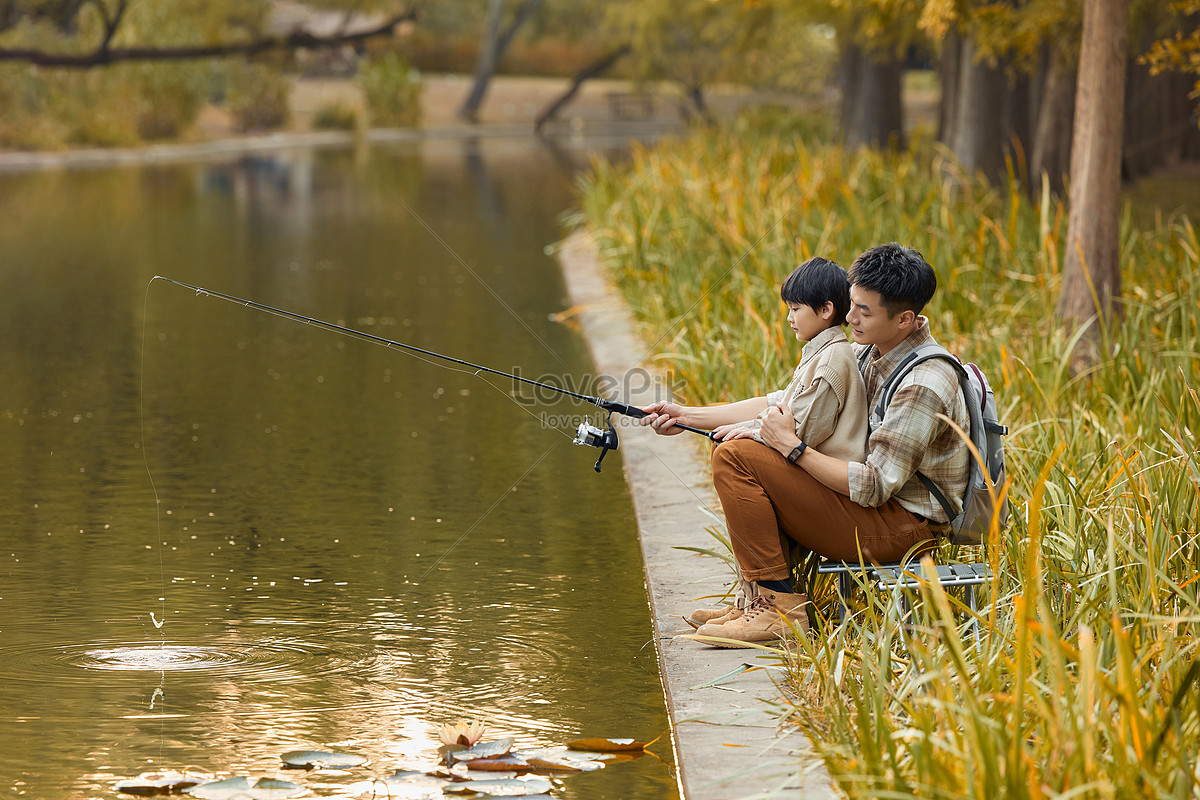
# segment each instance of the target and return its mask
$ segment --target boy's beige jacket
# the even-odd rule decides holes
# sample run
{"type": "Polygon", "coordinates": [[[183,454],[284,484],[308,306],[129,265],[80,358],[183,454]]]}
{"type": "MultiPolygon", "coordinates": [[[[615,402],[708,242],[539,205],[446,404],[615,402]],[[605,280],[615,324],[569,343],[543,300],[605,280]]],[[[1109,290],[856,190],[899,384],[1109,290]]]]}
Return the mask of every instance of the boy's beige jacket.
{"type": "MultiPolygon", "coordinates": [[[[796,435],[820,453],[851,462],[860,462],[865,459],[868,437],[868,405],[864,385],[852,347],[840,326],[834,326],[824,331],[803,347],[800,361],[787,388],[767,395],[768,407],[781,403],[789,407],[796,420],[796,435]]],[[[753,429],[755,439],[762,442],[760,431],[766,411],[744,425],[753,429]]]]}

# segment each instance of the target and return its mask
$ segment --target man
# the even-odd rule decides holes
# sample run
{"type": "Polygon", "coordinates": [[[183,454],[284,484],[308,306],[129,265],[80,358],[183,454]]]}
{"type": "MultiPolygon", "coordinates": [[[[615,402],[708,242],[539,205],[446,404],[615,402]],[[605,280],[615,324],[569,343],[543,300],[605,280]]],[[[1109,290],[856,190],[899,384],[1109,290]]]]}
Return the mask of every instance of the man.
{"type": "MultiPolygon", "coordinates": [[[[851,561],[892,562],[923,546],[932,546],[933,530],[949,522],[945,512],[916,476],[918,470],[930,478],[953,503],[963,496],[968,474],[969,450],[945,418],[968,430],[969,417],[954,368],[936,358],[919,365],[901,382],[881,421],[870,432],[865,462],[844,461],[811,448],[796,435],[794,422],[786,406],[768,409],[760,434],[767,446],[742,438],[719,444],[712,453],[713,480],[725,513],[734,554],[744,579],[753,583],[758,595],[741,614],[701,625],[698,634],[748,643],[777,639],[787,628],[785,618],[806,629],[806,597],[792,591],[787,553],[790,540],[828,558],[851,561]]],[[[849,270],[851,306],[846,318],[856,344],[869,350],[862,363],[869,408],[874,409],[886,378],[915,347],[934,340],[921,312],[936,290],[936,275],[918,251],[893,243],[873,247],[859,256],[849,270]]],[[[643,421],[666,435],[676,423],[701,425],[712,412],[660,402],[647,408],[651,412],[643,421]]]]}

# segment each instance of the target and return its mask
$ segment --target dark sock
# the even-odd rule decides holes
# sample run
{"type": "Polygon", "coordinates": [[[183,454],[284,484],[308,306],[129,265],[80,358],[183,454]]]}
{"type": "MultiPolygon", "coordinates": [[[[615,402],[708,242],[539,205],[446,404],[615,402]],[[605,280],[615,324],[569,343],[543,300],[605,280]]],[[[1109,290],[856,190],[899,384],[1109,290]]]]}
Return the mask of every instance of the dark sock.
{"type": "Polygon", "coordinates": [[[786,580],[760,580],[755,582],[761,587],[768,590],[784,593],[794,593],[791,583],[786,580]]]}

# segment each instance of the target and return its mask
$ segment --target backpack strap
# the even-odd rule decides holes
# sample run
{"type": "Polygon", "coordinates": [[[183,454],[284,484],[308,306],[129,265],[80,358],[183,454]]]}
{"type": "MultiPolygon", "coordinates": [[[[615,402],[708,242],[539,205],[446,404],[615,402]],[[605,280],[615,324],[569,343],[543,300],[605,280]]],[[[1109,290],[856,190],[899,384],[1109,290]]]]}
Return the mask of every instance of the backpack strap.
{"type": "Polygon", "coordinates": [[[956,515],[954,510],[946,496],[928,476],[918,470],[915,475],[929,492],[937,501],[946,513],[949,521],[953,521],[956,515]]]}
{"type": "MultiPolygon", "coordinates": [[[[881,420],[892,398],[898,389],[900,381],[911,372],[913,368],[926,361],[937,358],[945,359],[959,373],[961,389],[961,379],[966,377],[966,371],[961,362],[942,346],[935,343],[927,343],[917,347],[895,368],[885,381],[874,415],[881,420]]],[[[860,365],[866,362],[860,357],[860,365]]]]}
{"type": "MultiPolygon", "coordinates": [[[[962,392],[962,380],[966,378],[966,371],[961,362],[942,346],[935,343],[927,343],[917,347],[894,369],[885,382],[873,417],[882,420],[888,406],[899,387],[899,382],[919,364],[932,359],[942,359],[948,361],[959,374],[959,387],[962,392]]],[[[915,475],[944,510],[949,520],[953,520],[955,516],[954,509],[947,497],[928,476],[918,470],[915,475]]],[[[860,371],[865,367],[866,360],[863,356],[871,349],[867,348],[859,358],[860,371]]]]}

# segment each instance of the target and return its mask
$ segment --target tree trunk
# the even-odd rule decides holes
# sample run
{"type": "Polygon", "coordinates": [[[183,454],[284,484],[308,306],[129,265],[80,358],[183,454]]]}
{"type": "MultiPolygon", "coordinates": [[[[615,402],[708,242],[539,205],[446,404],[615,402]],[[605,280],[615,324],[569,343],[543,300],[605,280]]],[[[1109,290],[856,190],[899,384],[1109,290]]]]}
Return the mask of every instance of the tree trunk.
{"type": "Polygon", "coordinates": [[[943,43],[939,72],[941,80],[941,97],[939,105],[938,141],[948,145],[952,142],[954,135],[954,124],[957,112],[958,86],[960,70],[961,40],[957,30],[952,29],[947,35],[943,43]]]}
{"type": "Polygon", "coordinates": [[[843,52],[843,73],[845,77],[841,124],[843,144],[849,149],[864,147],[884,148],[903,145],[901,90],[904,62],[900,59],[871,54],[850,43],[843,52]]]}
{"type": "MultiPolygon", "coordinates": [[[[1113,320],[1120,312],[1119,229],[1121,172],[1129,10],[1130,0],[1085,0],[1070,172],[1070,205],[1062,285],[1057,307],[1058,317],[1073,328],[1099,316],[1102,324],[1113,320]]],[[[1099,335],[1096,325],[1071,360],[1076,371],[1095,362],[1099,335]]]]}
{"type": "MultiPolygon", "coordinates": [[[[1186,133],[1196,128],[1193,105],[1187,97],[1194,84],[1192,76],[1173,70],[1152,76],[1149,67],[1131,60],[1127,73],[1123,164],[1123,178],[1130,182],[1176,162],[1183,157],[1186,133]]],[[[1135,52],[1141,52],[1148,48],[1154,36],[1148,35],[1135,52]]]]}
{"type": "Polygon", "coordinates": [[[1005,174],[1003,157],[1005,145],[1004,104],[1006,81],[1003,70],[975,60],[975,46],[968,36],[963,42],[959,65],[958,93],[953,137],[949,146],[967,172],[982,172],[990,181],[999,182],[1005,174]]]}
{"type": "Polygon", "coordinates": [[[457,113],[459,119],[469,122],[477,122],[479,110],[499,61],[498,45],[505,0],[489,0],[481,53],[474,72],[472,88],[457,113]]]}
{"type": "Polygon", "coordinates": [[[459,119],[468,122],[477,122],[479,110],[502,57],[518,30],[540,5],[541,0],[525,0],[517,9],[507,29],[501,30],[505,0],[489,0],[482,50],[474,72],[472,88],[457,113],[459,119]]]}
{"type": "Polygon", "coordinates": [[[1051,191],[1060,195],[1065,186],[1065,180],[1070,164],[1072,126],[1075,104],[1076,75],[1074,63],[1066,63],[1066,58],[1060,49],[1054,47],[1049,55],[1037,118],[1030,164],[1032,187],[1034,193],[1039,192],[1044,176],[1051,191]]]}
{"type": "Polygon", "coordinates": [[[1003,109],[1004,133],[1003,152],[1011,157],[1013,173],[1021,183],[1027,183],[1029,174],[1028,169],[1029,154],[1032,141],[1032,77],[1022,73],[1013,78],[1006,93],[1003,109]]]}

